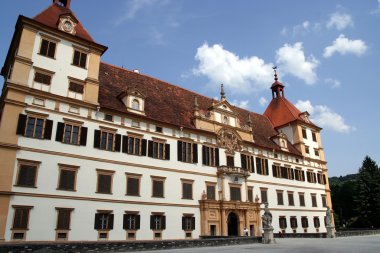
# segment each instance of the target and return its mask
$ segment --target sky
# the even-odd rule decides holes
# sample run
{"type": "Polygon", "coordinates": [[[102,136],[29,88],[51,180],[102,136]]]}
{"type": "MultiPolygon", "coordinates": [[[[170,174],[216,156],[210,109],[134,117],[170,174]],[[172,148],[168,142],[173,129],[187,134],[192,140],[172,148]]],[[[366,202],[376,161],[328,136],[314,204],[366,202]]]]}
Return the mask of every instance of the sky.
{"type": "MultiPolygon", "coordinates": [[[[378,102],[380,95],[380,84],[378,80],[380,73],[380,0],[325,0],[315,1],[293,0],[284,1],[210,0],[197,1],[175,0],[127,0],[123,1],[73,0],[70,7],[95,41],[109,47],[102,57],[103,62],[130,69],[137,69],[142,73],[210,97],[220,98],[220,83],[224,84],[228,101],[233,104],[262,114],[272,98],[270,87],[273,82],[273,66],[277,66],[279,79],[286,86],[284,95],[302,111],[308,111],[313,122],[322,128],[322,141],[330,177],[356,173],[366,154],[380,164],[380,115],[378,102]]],[[[45,0],[26,1],[20,0],[7,0],[2,2],[0,37],[0,61],[3,65],[11,40],[19,14],[32,18],[48,6],[53,1],[45,0]]]]}

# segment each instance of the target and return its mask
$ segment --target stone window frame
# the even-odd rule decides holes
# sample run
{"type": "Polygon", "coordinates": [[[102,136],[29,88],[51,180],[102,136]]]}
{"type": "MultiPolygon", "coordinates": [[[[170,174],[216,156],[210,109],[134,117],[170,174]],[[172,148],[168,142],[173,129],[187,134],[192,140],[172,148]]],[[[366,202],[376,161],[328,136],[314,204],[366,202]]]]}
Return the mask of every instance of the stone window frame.
{"type": "Polygon", "coordinates": [[[294,230],[296,230],[298,227],[298,221],[296,216],[290,216],[290,227],[294,230]],[[296,226],[293,226],[294,225],[296,226]]]}
{"type": "Polygon", "coordinates": [[[18,163],[17,168],[17,173],[16,180],[14,186],[20,187],[37,188],[37,182],[39,171],[41,165],[41,161],[30,160],[17,158],[18,163]],[[24,166],[22,165],[29,166],[33,166],[37,167],[35,169],[34,183],[33,186],[24,185],[20,185],[19,183],[20,177],[21,166],[24,166]]]}
{"type": "Polygon", "coordinates": [[[116,172],[112,170],[96,169],[97,174],[97,178],[96,191],[95,193],[100,194],[114,194],[112,193],[113,185],[113,177],[115,173],[116,172]],[[103,175],[110,176],[110,191],[108,192],[99,192],[99,175],[103,175]]]}
{"type": "Polygon", "coordinates": [[[153,139],[148,141],[148,156],[155,159],[166,160],[168,151],[170,156],[170,143],[169,145],[167,142],[167,141],[168,140],[154,137],[151,138],[153,139]],[[162,145],[162,152],[161,155],[159,151],[160,149],[160,145],[162,145]],[[152,145],[151,148],[152,149],[150,152],[150,145],[152,145]],[[167,149],[167,146],[169,149],[169,150],[165,150],[167,149]],[[149,154],[150,153],[151,151],[151,154],[149,154]]]}
{"type": "Polygon", "coordinates": [[[153,240],[161,240],[162,238],[162,233],[166,228],[166,217],[165,212],[152,212],[150,217],[150,221],[152,221],[152,216],[160,217],[160,227],[158,228],[153,228],[152,224],[150,224],[150,229],[152,230],[153,234],[153,240]],[[156,236],[157,235],[159,236],[156,236]]]}
{"type": "Polygon", "coordinates": [[[48,86],[47,92],[50,92],[51,88],[52,80],[55,73],[56,72],[45,69],[34,66],[33,67],[34,72],[32,84],[34,89],[42,90],[43,85],[48,86]],[[49,83],[47,84],[39,82],[36,81],[36,74],[39,74],[44,75],[50,77],[49,83]],[[42,86],[41,87],[40,89],[36,87],[36,83],[37,83],[42,86]]]}
{"type": "Polygon", "coordinates": [[[58,241],[66,241],[68,240],[69,232],[71,229],[72,212],[74,211],[74,208],[62,207],[56,207],[57,214],[56,227],[55,229],[56,233],[55,240],[58,241]],[[69,227],[67,228],[59,228],[59,216],[61,211],[65,211],[69,213],[69,222],[68,220],[69,227]],[[64,234],[66,235],[63,239],[60,234],[64,234]]]}
{"type": "MultiPolygon", "coordinates": [[[[142,156],[143,152],[142,151],[143,145],[142,143],[145,135],[132,132],[127,131],[127,150],[126,154],[131,155],[133,155],[142,156]],[[133,152],[130,152],[130,148],[129,150],[130,144],[130,139],[132,139],[133,137],[133,152]],[[139,149],[137,153],[136,152],[135,147],[136,149],[136,139],[139,139],[139,149]]],[[[124,139],[123,140],[124,142],[124,139]]]]}
{"type": "Polygon", "coordinates": [[[57,49],[60,41],[60,39],[55,38],[51,36],[44,34],[40,34],[40,41],[39,46],[38,55],[49,58],[55,60],[56,60],[57,49]],[[45,40],[49,43],[47,47],[46,55],[42,53],[41,52],[43,40],[45,40]],[[55,44],[54,53],[54,55],[53,56],[49,56],[49,50],[51,43],[55,44]]]}
{"type": "Polygon", "coordinates": [[[87,69],[87,64],[89,61],[90,51],[87,49],[83,48],[73,45],[72,58],[71,65],[77,67],[88,70],[87,69]],[[76,64],[74,64],[75,54],[75,52],[78,52],[79,54],[79,60],[78,65],[76,64]],[[82,55],[86,55],[86,60],[84,66],[81,65],[81,63],[82,55]]]}
{"type": "Polygon", "coordinates": [[[123,216],[123,230],[127,231],[126,232],[126,240],[131,241],[137,240],[136,239],[136,237],[137,231],[141,229],[141,216],[139,212],[140,211],[125,211],[124,215],[123,216]],[[125,220],[128,215],[133,216],[134,216],[135,221],[134,226],[133,228],[126,228],[126,222],[125,220]],[[139,221],[138,226],[137,224],[137,220],[139,221]]]}
{"type": "Polygon", "coordinates": [[[22,240],[20,241],[25,241],[26,239],[26,234],[29,229],[30,213],[31,209],[35,208],[33,207],[35,206],[16,205],[12,205],[13,210],[13,215],[11,231],[12,231],[11,238],[11,240],[15,241],[22,240]],[[26,227],[15,227],[15,224],[16,214],[18,211],[19,210],[23,210],[23,211],[27,210],[26,219],[26,227]],[[17,234],[22,234],[22,238],[18,239],[15,239],[15,235],[17,234]]]}
{"type": "Polygon", "coordinates": [[[327,198],[326,194],[321,194],[321,197],[322,207],[327,207],[327,198]]]}
{"type": "Polygon", "coordinates": [[[283,195],[284,191],[282,190],[276,190],[277,204],[278,205],[279,205],[283,206],[284,204],[284,197],[283,195]]]}
{"type": "Polygon", "coordinates": [[[100,137],[99,149],[102,150],[114,152],[115,150],[116,141],[117,129],[104,127],[99,125],[100,137]],[[103,133],[107,133],[106,140],[105,148],[102,148],[102,137],[103,133]],[[109,138],[108,137],[109,134],[113,134],[112,141],[112,147],[110,151],[108,148],[109,144],[108,142],[109,138]]]}
{"type": "Polygon", "coordinates": [[[254,173],[255,171],[255,158],[253,154],[246,152],[241,152],[240,157],[241,155],[241,165],[243,169],[247,169],[250,173],[254,173]],[[242,163],[243,158],[245,161],[245,166],[246,168],[243,167],[243,161],[242,163]]]}
{"type": "Polygon", "coordinates": [[[109,238],[109,233],[112,229],[113,231],[114,217],[113,210],[97,210],[95,214],[95,218],[97,214],[104,214],[108,215],[107,217],[108,221],[107,222],[107,227],[109,227],[104,229],[102,228],[94,228],[98,233],[97,240],[108,240],[109,238]],[[110,218],[111,218],[112,222],[112,224],[109,224],[110,218]],[[106,235],[106,237],[101,237],[104,235],[106,235]],[[112,219],[111,217],[112,216],[112,219]]]}
{"type": "Polygon", "coordinates": [[[26,119],[25,128],[23,134],[23,136],[30,138],[43,139],[45,139],[45,135],[46,123],[48,119],[49,115],[47,114],[30,111],[25,110],[26,119]],[[34,118],[35,120],[33,131],[33,135],[32,136],[28,136],[27,133],[28,127],[28,123],[30,118],[34,118]],[[41,137],[36,137],[36,130],[37,120],[43,120],[43,124],[42,128],[41,137]]]}
{"type": "Polygon", "coordinates": [[[242,191],[242,185],[240,184],[233,183],[229,183],[230,197],[230,201],[240,201],[241,203],[242,199],[242,194],[241,189],[242,191]],[[239,193],[240,199],[236,200],[232,200],[232,193],[231,188],[239,189],[239,193]]]}
{"type": "Polygon", "coordinates": [[[181,142],[181,159],[178,159],[180,157],[176,157],[178,161],[188,163],[198,163],[198,145],[194,140],[189,138],[190,137],[182,137],[177,140],[177,155],[179,152],[179,142],[181,142]],[[188,150],[188,149],[188,145],[190,145],[190,154],[188,150]],[[184,146],[186,149],[186,151],[184,153],[183,148],[184,146]],[[187,155],[186,156],[184,159],[183,154],[187,155]],[[197,155],[195,160],[195,154],[197,155]],[[195,148],[197,149],[195,152],[195,148]],[[188,156],[189,154],[190,156],[190,157],[188,156]],[[185,146],[184,144],[185,142],[185,146]]]}
{"type": "MultiPolygon", "coordinates": [[[[202,165],[214,167],[218,166],[217,157],[220,155],[217,155],[217,152],[219,152],[219,148],[214,145],[215,144],[203,143],[202,145],[202,165]],[[203,157],[204,153],[205,155],[205,157],[203,157]]],[[[232,156],[231,154],[230,156],[232,156]]]]}
{"type": "Polygon", "coordinates": [[[299,203],[301,207],[305,207],[306,206],[305,197],[305,193],[303,192],[298,192],[299,198],[299,203]],[[302,195],[303,202],[301,201],[301,197],[302,195]]]}
{"type": "Polygon", "coordinates": [[[215,182],[211,182],[207,181],[205,182],[206,188],[206,199],[209,200],[215,200],[217,199],[216,190],[217,183],[215,182]],[[208,186],[209,187],[213,187],[214,189],[214,190],[213,194],[214,198],[209,198],[208,186]]]}
{"type": "Polygon", "coordinates": [[[288,199],[288,205],[291,206],[295,206],[294,196],[294,192],[292,191],[287,191],[288,199]]]}
{"type": "Polygon", "coordinates": [[[311,194],[311,199],[312,207],[318,207],[317,198],[315,193],[311,193],[310,196],[311,194]]]}
{"type": "Polygon", "coordinates": [[[126,178],[126,194],[124,195],[128,196],[137,197],[141,197],[141,179],[143,175],[142,174],[138,174],[134,173],[125,172],[126,178]],[[137,179],[138,181],[138,185],[137,194],[132,194],[128,193],[128,188],[129,182],[128,184],[128,179],[137,179]]]}
{"type": "Polygon", "coordinates": [[[195,180],[182,178],[180,179],[181,183],[181,199],[188,200],[193,200],[194,198],[194,181],[195,180]],[[191,186],[191,198],[187,198],[184,194],[185,194],[184,187],[185,184],[187,184],[191,186]]]}
{"type": "Polygon", "coordinates": [[[152,193],[151,197],[154,198],[165,198],[165,185],[166,177],[158,176],[151,175],[152,189],[152,193]],[[154,181],[158,181],[162,182],[162,196],[155,196],[154,193],[154,181]]]}
{"type": "Polygon", "coordinates": [[[192,213],[183,213],[182,218],[182,230],[184,231],[185,235],[185,239],[191,239],[192,237],[192,233],[195,229],[196,224],[194,214],[192,213]],[[190,225],[190,227],[186,226],[189,225],[190,225]],[[189,223],[191,224],[188,224],[189,223]]]}
{"type": "Polygon", "coordinates": [[[268,188],[264,187],[260,187],[260,195],[261,203],[267,203],[268,203],[268,188]],[[266,198],[265,200],[267,201],[264,202],[263,200],[263,196],[267,197],[266,198]],[[263,194],[264,193],[266,194],[263,194]]]}
{"type": "Polygon", "coordinates": [[[78,121],[66,118],[63,118],[63,122],[64,126],[63,130],[62,143],[71,145],[75,145],[79,146],[80,144],[82,129],[84,122],[80,121],[78,121]],[[65,137],[67,124],[71,126],[70,137],[70,142],[65,142],[65,137]],[[77,143],[72,143],[73,131],[74,127],[78,127],[78,134],[77,143]]]}
{"type": "Polygon", "coordinates": [[[247,189],[248,193],[247,191],[247,201],[250,202],[254,202],[254,191],[253,193],[254,189],[254,186],[248,186],[247,189]]]}
{"type": "Polygon", "coordinates": [[[86,82],[83,80],[76,78],[68,76],[68,80],[67,97],[68,97],[76,99],[82,99],[85,97],[86,91],[86,82]],[[81,92],[70,90],[70,87],[71,83],[78,85],[80,85],[83,87],[81,92]]]}
{"type": "Polygon", "coordinates": [[[80,167],[81,166],[58,163],[58,168],[59,172],[57,186],[56,190],[67,191],[71,191],[75,192],[76,191],[77,181],[77,177],[78,171],[80,167]],[[62,170],[70,171],[74,172],[74,176],[73,189],[65,189],[60,187],[61,179],[62,173],[61,175],[62,170]]]}

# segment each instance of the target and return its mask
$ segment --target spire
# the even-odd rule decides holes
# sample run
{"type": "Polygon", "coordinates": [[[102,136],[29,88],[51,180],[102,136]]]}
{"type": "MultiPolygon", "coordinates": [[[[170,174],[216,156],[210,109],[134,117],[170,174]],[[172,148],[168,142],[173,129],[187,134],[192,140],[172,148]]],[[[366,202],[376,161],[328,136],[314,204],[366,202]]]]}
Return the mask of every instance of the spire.
{"type": "Polygon", "coordinates": [[[224,91],[224,87],[222,83],[221,86],[221,92],[220,93],[221,97],[221,101],[227,100],[226,99],[225,92],[224,91]]]}
{"type": "Polygon", "coordinates": [[[272,96],[273,100],[275,98],[284,97],[284,85],[280,82],[278,81],[277,70],[277,66],[273,66],[275,67],[272,67],[274,71],[274,78],[275,82],[273,83],[271,87],[272,91],[272,96]]]}

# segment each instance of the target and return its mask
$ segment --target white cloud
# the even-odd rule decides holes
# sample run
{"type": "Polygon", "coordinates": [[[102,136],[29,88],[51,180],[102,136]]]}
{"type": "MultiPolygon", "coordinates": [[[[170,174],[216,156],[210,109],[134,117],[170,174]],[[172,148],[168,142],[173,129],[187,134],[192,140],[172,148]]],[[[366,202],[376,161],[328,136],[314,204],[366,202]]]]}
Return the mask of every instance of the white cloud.
{"type": "Polygon", "coordinates": [[[157,3],[160,3],[160,5],[164,5],[168,3],[169,1],[148,0],[132,0],[127,2],[126,8],[123,14],[116,19],[115,25],[119,25],[128,20],[134,19],[138,13],[139,12],[143,9],[154,5],[157,3]]]}
{"type": "Polygon", "coordinates": [[[330,29],[332,28],[336,28],[338,30],[342,30],[348,27],[352,27],[354,24],[354,23],[350,15],[348,14],[337,12],[336,12],[332,14],[331,13],[329,21],[327,22],[326,27],[330,29]]]}
{"type": "Polygon", "coordinates": [[[325,83],[329,84],[331,88],[340,88],[341,86],[341,82],[339,80],[331,78],[326,78],[325,81],[325,83]]]}
{"type": "Polygon", "coordinates": [[[318,65],[319,65],[319,61],[312,55],[306,58],[303,51],[302,42],[298,42],[293,45],[288,44],[284,44],[284,46],[277,50],[276,55],[276,61],[280,68],[283,73],[287,73],[295,76],[300,79],[304,80],[308,84],[313,84],[317,81],[317,76],[315,72],[318,65]]]}
{"type": "Polygon", "coordinates": [[[222,83],[228,88],[238,93],[244,93],[248,89],[260,90],[267,88],[273,81],[273,72],[271,63],[267,64],[263,60],[256,56],[240,58],[239,56],[223,48],[222,44],[215,44],[211,46],[205,43],[198,48],[195,58],[199,63],[197,67],[193,69],[193,74],[200,76],[207,76],[212,86],[218,86],[222,83]]]}
{"type": "Polygon", "coordinates": [[[314,23],[307,20],[306,20],[299,24],[298,24],[290,28],[286,27],[283,27],[280,32],[281,35],[285,36],[290,34],[290,32],[293,37],[300,35],[305,35],[308,33],[312,32],[316,32],[320,30],[322,28],[321,27],[320,23],[316,22],[314,22],[314,23]]]}
{"type": "Polygon", "coordinates": [[[304,101],[300,100],[294,105],[301,111],[308,111],[310,114],[310,118],[312,122],[321,127],[334,131],[342,133],[349,133],[355,131],[355,127],[347,125],[343,117],[328,107],[324,105],[314,105],[308,100],[304,101]]]}
{"type": "Polygon", "coordinates": [[[377,8],[371,11],[370,13],[373,14],[379,14],[380,12],[380,0],[378,0],[378,4],[377,8]]]}
{"type": "Polygon", "coordinates": [[[232,101],[231,104],[244,109],[249,109],[249,101],[247,100],[243,100],[239,101],[235,99],[235,100],[232,101]]]}
{"type": "Polygon", "coordinates": [[[260,97],[259,102],[259,103],[261,106],[265,106],[268,102],[266,98],[262,97],[260,97]]]}
{"type": "Polygon", "coordinates": [[[364,41],[357,39],[359,40],[351,40],[345,37],[345,35],[341,34],[340,34],[338,38],[333,42],[333,44],[325,48],[324,51],[323,56],[326,58],[330,57],[335,53],[339,53],[342,55],[349,54],[353,54],[359,56],[365,53],[367,49],[367,47],[364,41]]]}

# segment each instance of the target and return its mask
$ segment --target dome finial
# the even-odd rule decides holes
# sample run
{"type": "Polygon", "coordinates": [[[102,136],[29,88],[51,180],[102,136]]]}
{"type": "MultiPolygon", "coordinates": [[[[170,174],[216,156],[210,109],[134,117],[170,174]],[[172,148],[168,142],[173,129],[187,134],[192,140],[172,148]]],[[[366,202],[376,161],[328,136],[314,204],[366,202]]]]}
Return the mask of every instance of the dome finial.
{"type": "Polygon", "coordinates": [[[276,73],[277,67],[278,66],[273,66],[272,68],[274,71],[274,78],[275,76],[274,80],[277,81],[278,81],[277,72],[276,73]]]}
{"type": "Polygon", "coordinates": [[[225,85],[221,84],[221,92],[220,93],[221,97],[221,101],[227,100],[226,99],[225,93],[224,89],[224,86],[225,85]]]}

